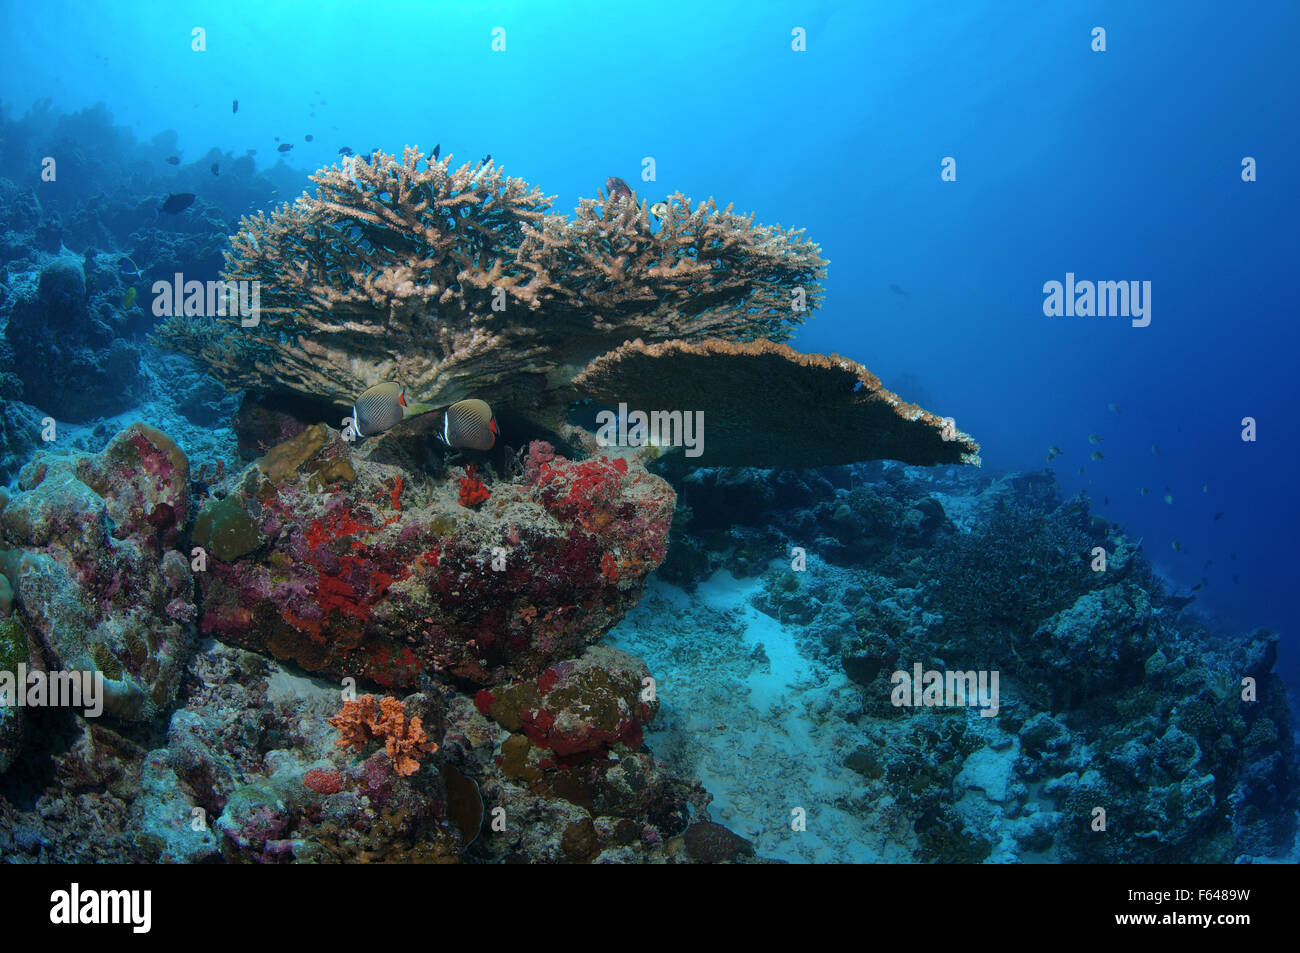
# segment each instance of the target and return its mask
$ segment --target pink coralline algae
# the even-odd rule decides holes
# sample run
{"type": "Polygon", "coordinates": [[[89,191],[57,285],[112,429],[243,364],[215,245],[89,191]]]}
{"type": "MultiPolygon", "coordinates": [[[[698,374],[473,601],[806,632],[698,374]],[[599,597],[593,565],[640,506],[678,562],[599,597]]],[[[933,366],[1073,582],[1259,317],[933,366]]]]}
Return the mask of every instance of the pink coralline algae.
{"type": "Polygon", "coordinates": [[[50,668],[103,672],[106,712],[127,719],[150,718],[174,701],[194,645],[194,588],[188,560],[179,549],[189,510],[189,467],[186,457],[167,435],[138,422],[114,437],[100,454],[40,454],[20,472],[14,497],[0,491],[0,571],[7,579],[24,629],[50,668]]]}
{"type": "Polygon", "coordinates": [[[311,671],[361,677],[386,688],[414,688],[421,672],[444,671],[479,686],[536,674],[559,659],[575,656],[609,630],[638,599],[646,577],[662,561],[676,497],[670,486],[637,462],[601,457],[575,462],[559,457],[545,444],[532,444],[519,479],[490,482],[490,499],[470,510],[461,504],[464,488],[453,478],[435,479],[355,453],[337,433],[318,425],[272,451],[234,480],[235,492],[210,506],[224,523],[248,527],[229,560],[214,559],[200,579],[204,591],[202,633],[293,661],[311,671]],[[343,474],[348,478],[325,480],[324,474],[343,474]]]}

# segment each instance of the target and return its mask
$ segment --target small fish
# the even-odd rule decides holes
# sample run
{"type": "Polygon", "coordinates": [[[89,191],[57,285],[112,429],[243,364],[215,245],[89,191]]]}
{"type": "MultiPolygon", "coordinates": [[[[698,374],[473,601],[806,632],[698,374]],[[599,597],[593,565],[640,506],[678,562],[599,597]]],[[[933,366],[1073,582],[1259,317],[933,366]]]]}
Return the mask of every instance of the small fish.
{"type": "Polygon", "coordinates": [[[1166,493],[1164,496],[1164,503],[1172,505],[1174,501],[1173,495],[1170,493],[1166,493]]]}
{"type": "Polygon", "coordinates": [[[1145,497],[1145,496],[1149,495],[1150,491],[1148,487],[1144,486],[1140,488],[1140,495],[1145,497]]]}
{"type": "Polygon", "coordinates": [[[1240,580],[1238,575],[1233,575],[1232,580],[1234,584],[1239,584],[1240,580]]]}
{"type": "Polygon", "coordinates": [[[177,156],[173,155],[168,157],[164,160],[169,164],[175,166],[179,165],[181,159],[177,156]]]}
{"type": "Polygon", "coordinates": [[[1200,591],[1203,587],[1203,583],[1198,583],[1192,587],[1192,591],[1200,591]]]}
{"type": "Polygon", "coordinates": [[[1107,495],[1104,499],[1104,505],[1109,505],[1110,501],[1108,496],[1107,495]]]}
{"type": "Polygon", "coordinates": [[[357,399],[352,409],[352,416],[357,434],[366,437],[385,432],[393,427],[405,417],[407,404],[404,386],[393,382],[388,382],[375,385],[363,392],[357,399]]]}
{"type": "Polygon", "coordinates": [[[306,134],[304,137],[304,141],[308,142],[312,142],[314,138],[312,134],[306,134]]]}
{"type": "Polygon", "coordinates": [[[1047,461],[1050,462],[1062,453],[1061,449],[1057,446],[1054,445],[1049,447],[1047,461]]]}
{"type": "Polygon", "coordinates": [[[1152,455],[1160,455],[1161,452],[1158,444],[1153,443],[1151,446],[1150,451],[1152,455]]]}
{"type": "Polygon", "coordinates": [[[1224,516],[1223,512],[1216,512],[1213,516],[1214,521],[1220,520],[1224,516]]]}
{"type": "Polygon", "coordinates": [[[293,144],[287,143],[282,143],[277,147],[277,151],[281,153],[285,153],[289,151],[293,148],[293,144]]]}
{"type": "Polygon", "coordinates": [[[1112,412],[1118,414],[1122,412],[1119,406],[1115,403],[1108,403],[1108,409],[1112,412]]]}
{"type": "Polygon", "coordinates": [[[432,158],[436,161],[439,159],[440,151],[440,143],[436,144],[432,151],[432,158]]]}
{"type": "Polygon", "coordinates": [[[1094,451],[1091,455],[1091,459],[1095,461],[1099,461],[1105,458],[1100,451],[1094,451]]]}
{"type": "Polygon", "coordinates": [[[1089,442],[1095,445],[1101,443],[1104,439],[1099,435],[1094,433],[1089,435],[1089,442]]]}
{"type": "Polygon", "coordinates": [[[480,399],[465,399],[454,404],[445,410],[442,430],[438,435],[440,440],[449,447],[485,451],[491,449],[500,433],[490,406],[480,399]]]}
{"type": "Polygon", "coordinates": [[[1085,467],[1081,465],[1078,472],[1082,475],[1085,471],[1085,467]]]}
{"type": "Polygon", "coordinates": [[[909,297],[908,292],[899,285],[895,283],[891,283],[889,286],[889,290],[895,294],[904,297],[909,297]]]}
{"type": "Polygon", "coordinates": [[[347,157],[348,156],[353,156],[354,152],[351,148],[347,146],[339,147],[338,155],[347,157]]]}
{"type": "Polygon", "coordinates": [[[1172,547],[1174,551],[1179,552],[1182,550],[1182,546],[1181,542],[1176,540],[1171,543],[1171,547],[1172,547]]]}
{"type": "Polygon", "coordinates": [[[273,141],[277,142],[281,141],[279,136],[274,136],[273,141]]]}
{"type": "Polygon", "coordinates": [[[122,307],[125,309],[131,307],[136,297],[136,288],[130,287],[126,293],[122,301],[122,307]]]}
{"type": "Polygon", "coordinates": [[[669,206],[664,202],[658,202],[651,206],[650,212],[657,218],[662,220],[667,218],[669,214],[669,206]]]}
{"type": "Polygon", "coordinates": [[[238,109],[238,100],[236,99],[232,101],[232,113],[237,113],[238,109]]]}
{"type": "Polygon", "coordinates": [[[606,179],[605,187],[610,199],[613,200],[616,198],[628,201],[632,200],[632,191],[625,181],[615,176],[611,176],[606,179]]]}
{"type": "Polygon", "coordinates": [[[137,278],[143,278],[143,272],[129,256],[122,256],[119,258],[118,269],[119,274],[127,275],[131,275],[137,278]]]}
{"type": "Polygon", "coordinates": [[[174,215],[179,213],[192,205],[196,197],[194,193],[184,193],[170,194],[164,201],[161,207],[161,211],[165,213],[174,215]]]}
{"type": "Polygon", "coordinates": [[[247,155],[251,156],[256,155],[257,150],[252,148],[251,148],[246,151],[247,155]]]}
{"type": "Polygon", "coordinates": [[[1202,492],[1204,493],[1208,493],[1208,484],[1203,484],[1202,487],[1202,492]]]}
{"type": "Polygon", "coordinates": [[[220,167],[218,163],[213,163],[210,168],[211,174],[215,176],[218,176],[220,172],[220,167]]]}
{"type": "Polygon", "coordinates": [[[1230,554],[1230,558],[1234,561],[1238,560],[1237,559],[1237,555],[1235,552],[1230,554]]]}
{"type": "Polygon", "coordinates": [[[482,160],[481,164],[485,165],[492,161],[492,157],[489,152],[482,160]]]}

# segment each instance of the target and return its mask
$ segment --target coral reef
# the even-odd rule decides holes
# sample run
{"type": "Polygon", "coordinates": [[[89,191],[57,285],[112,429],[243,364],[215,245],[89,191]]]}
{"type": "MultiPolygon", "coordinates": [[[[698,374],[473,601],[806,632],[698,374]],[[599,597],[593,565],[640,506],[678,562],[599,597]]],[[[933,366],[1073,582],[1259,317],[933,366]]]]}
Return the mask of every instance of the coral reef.
{"type": "Polygon", "coordinates": [[[432,161],[408,146],[400,160],[382,152],[313,175],[318,191],[268,215],[244,218],[227,257],[225,278],[261,282],[261,324],[243,330],[233,321],[177,317],[160,326],[158,342],[196,357],[228,386],[263,391],[291,391],[346,405],[367,386],[397,377],[421,401],[442,405],[472,394],[525,409],[555,387],[558,369],[580,365],[631,338],[782,338],[809,313],[791,308],[792,293],[800,288],[810,310],[819,305],[825,264],[813,242],[705,203],[676,196],[666,220],[654,231],[645,202],[584,198],[572,219],[548,213],[552,200],[491,164],[451,167],[451,155],[432,161]]]}
{"type": "MultiPolygon", "coordinates": [[[[679,483],[679,511],[692,514],[672,544],[694,553],[666,560],[678,579],[711,589],[707,577],[721,568],[754,578],[738,590],[771,621],[766,636],[791,639],[811,669],[789,684],[789,701],[766,710],[747,706],[736,678],[753,679],[750,645],[733,646],[734,612],[693,620],[652,602],[635,611],[612,637],[658,666],[679,655],[682,627],[708,634],[713,643],[692,647],[700,672],[728,672],[715,687],[697,686],[672,672],[675,694],[697,691],[720,721],[751,725],[766,745],[789,745],[755,759],[734,744],[714,754],[703,726],[661,718],[647,728],[647,739],[672,765],[698,774],[721,801],[721,819],[748,817],[765,798],[805,797],[854,833],[840,850],[942,862],[1037,860],[1148,863],[1223,862],[1284,854],[1296,837],[1297,779],[1293,722],[1275,666],[1278,637],[1262,630],[1235,636],[1213,631],[1161,584],[1137,546],[1119,527],[1094,517],[1084,496],[1063,500],[1049,473],[1026,473],[993,480],[953,471],[913,471],[890,463],[818,471],[694,471],[679,483]],[[1001,697],[996,718],[963,708],[900,708],[891,703],[892,674],[920,663],[925,669],[998,671],[1001,697]],[[834,777],[845,768],[857,776],[853,798],[820,802],[818,793],[787,794],[800,783],[780,768],[786,758],[803,759],[800,772],[834,777]],[[807,548],[805,571],[791,571],[791,546],[807,548]],[[808,727],[789,729],[788,704],[802,711],[808,727]],[[1104,572],[1090,565],[1096,545],[1110,554],[1104,572]],[[667,635],[650,621],[656,614],[674,619],[667,635]],[[1106,810],[1107,829],[1093,829],[1095,807],[1106,810]],[[744,791],[727,786],[736,769],[745,775],[744,791]]],[[[742,828],[764,854],[812,859],[806,844],[784,843],[773,830],[742,828]]]]}
{"type": "Polygon", "coordinates": [[[86,266],[98,267],[94,260],[71,257],[52,257],[41,267],[34,288],[14,281],[15,296],[7,303],[8,319],[4,337],[11,351],[14,370],[22,385],[21,398],[62,420],[84,420],[97,415],[110,415],[131,407],[140,396],[138,347],[118,336],[115,317],[108,302],[101,297],[93,314],[88,296],[86,266]]]}
{"type": "MultiPolygon", "coordinates": [[[[637,599],[646,576],[662,560],[675,497],[668,485],[635,462],[597,457],[576,463],[553,455],[514,482],[495,482],[489,503],[466,510],[458,481],[411,472],[353,450],[336,431],[318,423],[277,447],[226,482],[230,492],[206,505],[195,522],[195,539],[211,546],[207,571],[199,576],[203,597],[201,628],[205,634],[294,661],[310,671],[362,678],[386,687],[415,687],[420,672],[443,670],[480,685],[537,673],[599,638],[637,599]],[[601,571],[607,556],[617,568],[617,575],[601,571]]],[[[535,459],[552,452],[538,446],[535,459]]]]}
{"type": "Polygon", "coordinates": [[[0,111],[0,138],[6,145],[0,160],[0,400],[4,400],[0,477],[7,479],[28,457],[40,430],[16,426],[18,416],[53,416],[61,422],[89,421],[130,410],[157,388],[167,388],[184,414],[209,425],[230,410],[230,395],[182,359],[175,359],[159,383],[146,365],[149,351],[142,338],[155,325],[149,297],[153,283],[181,273],[187,279],[216,278],[231,221],[298,188],[293,172],[283,165],[259,174],[250,158],[217,152],[171,167],[161,159],[178,150],[174,133],[164,133],[149,143],[136,142],[130,130],[115,125],[102,103],[73,114],[60,114],[45,100],[18,119],[0,111]],[[195,205],[182,216],[155,215],[158,200],[169,192],[195,191],[195,205]],[[32,173],[48,156],[58,156],[58,177],[32,185],[32,173]],[[224,175],[215,179],[207,169],[219,159],[224,175]]]}

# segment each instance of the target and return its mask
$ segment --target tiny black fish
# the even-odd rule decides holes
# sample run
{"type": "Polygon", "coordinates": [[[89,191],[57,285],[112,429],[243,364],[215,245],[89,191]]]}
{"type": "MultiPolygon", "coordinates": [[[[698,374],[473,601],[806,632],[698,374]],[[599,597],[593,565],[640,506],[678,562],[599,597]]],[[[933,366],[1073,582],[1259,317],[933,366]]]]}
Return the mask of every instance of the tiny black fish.
{"type": "Polygon", "coordinates": [[[277,151],[283,153],[290,151],[293,147],[293,145],[288,143],[283,143],[277,147],[277,151]]]}
{"type": "Polygon", "coordinates": [[[165,161],[169,164],[174,166],[179,165],[180,161],[179,157],[174,155],[166,158],[165,161]]]}
{"type": "Polygon", "coordinates": [[[213,163],[210,168],[211,173],[215,176],[219,175],[219,163],[213,163]]]}
{"type": "Polygon", "coordinates": [[[1240,580],[1238,575],[1233,575],[1232,580],[1234,584],[1239,584],[1240,580]]]}
{"type": "Polygon", "coordinates": [[[238,109],[238,100],[236,99],[232,101],[232,113],[237,113],[238,109]]]}
{"type": "Polygon", "coordinates": [[[492,158],[490,152],[482,159],[482,164],[486,165],[492,158]]]}
{"type": "Polygon", "coordinates": [[[440,143],[436,144],[432,152],[432,156],[435,161],[438,160],[440,152],[440,143]]]}
{"type": "Polygon", "coordinates": [[[354,151],[348,146],[343,146],[338,149],[338,154],[341,156],[350,156],[354,155],[354,151]]]}
{"type": "Polygon", "coordinates": [[[1192,591],[1197,591],[1202,590],[1203,584],[1199,583],[1192,587],[1192,591]]]}
{"type": "Polygon", "coordinates": [[[280,141],[280,137],[278,136],[274,136],[273,139],[276,143],[280,141]]]}
{"type": "Polygon", "coordinates": [[[1224,514],[1221,512],[1216,512],[1213,516],[1213,520],[1217,521],[1222,518],[1224,514]]]}
{"type": "Polygon", "coordinates": [[[195,199],[195,193],[184,193],[170,194],[168,196],[161,206],[161,211],[168,214],[178,214],[192,204],[195,199]]]}
{"type": "Polygon", "coordinates": [[[313,135],[309,134],[304,135],[304,141],[309,142],[313,141],[313,135]]]}

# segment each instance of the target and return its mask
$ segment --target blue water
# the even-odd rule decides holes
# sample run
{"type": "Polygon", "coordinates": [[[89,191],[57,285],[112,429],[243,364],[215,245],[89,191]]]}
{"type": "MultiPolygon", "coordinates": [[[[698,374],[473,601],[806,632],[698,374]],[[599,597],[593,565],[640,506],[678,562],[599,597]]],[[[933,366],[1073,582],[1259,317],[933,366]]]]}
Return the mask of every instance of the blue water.
{"type": "MultiPolygon", "coordinates": [[[[102,102],[144,142],[171,128],[186,162],[215,146],[238,155],[255,147],[259,166],[277,161],[274,136],[296,145],[283,161],[304,173],[332,160],[341,145],[399,151],[407,143],[474,161],[485,154],[554,195],[562,211],[618,174],[644,194],[714,195],[763,221],[804,227],[831,262],[824,307],[792,342],[803,351],[837,351],[867,364],[886,381],[914,380],[931,406],[980,440],[990,470],[1042,467],[1051,444],[1064,451],[1053,463],[1066,494],[1085,489],[1099,511],[1144,539],[1147,554],[1182,590],[1206,580],[1197,603],[1238,628],[1271,625],[1294,647],[1300,614],[1292,595],[1297,429],[1294,421],[1296,192],[1290,162],[1300,149],[1293,39],[1300,33],[1300,5],[1293,3],[1063,3],[613,4],[275,3],[52,2],[0,6],[0,100],[17,112],[45,96],[64,112],[102,102]],[[1070,272],[1080,279],[1151,281],[1152,323],[1141,329],[1120,318],[1044,317],[1042,285],[1070,272]],[[1242,157],[1258,160],[1258,182],[1241,181],[1242,157]],[[1242,442],[1242,418],[1257,420],[1258,441],[1242,442]],[[943,157],[956,159],[956,182],[940,180],[943,157]],[[1106,52],[1089,48],[1095,26],[1106,28],[1106,52]],[[193,27],[206,28],[206,52],[191,50],[193,27]],[[807,51],[791,51],[791,30],[806,30],[807,51]],[[656,161],[656,181],[639,179],[645,156],[656,161]],[[492,51],[493,28],[505,28],[505,52],[492,51]]],[[[1292,647],[1279,667],[1300,684],[1300,653],[1292,647]]]]}

